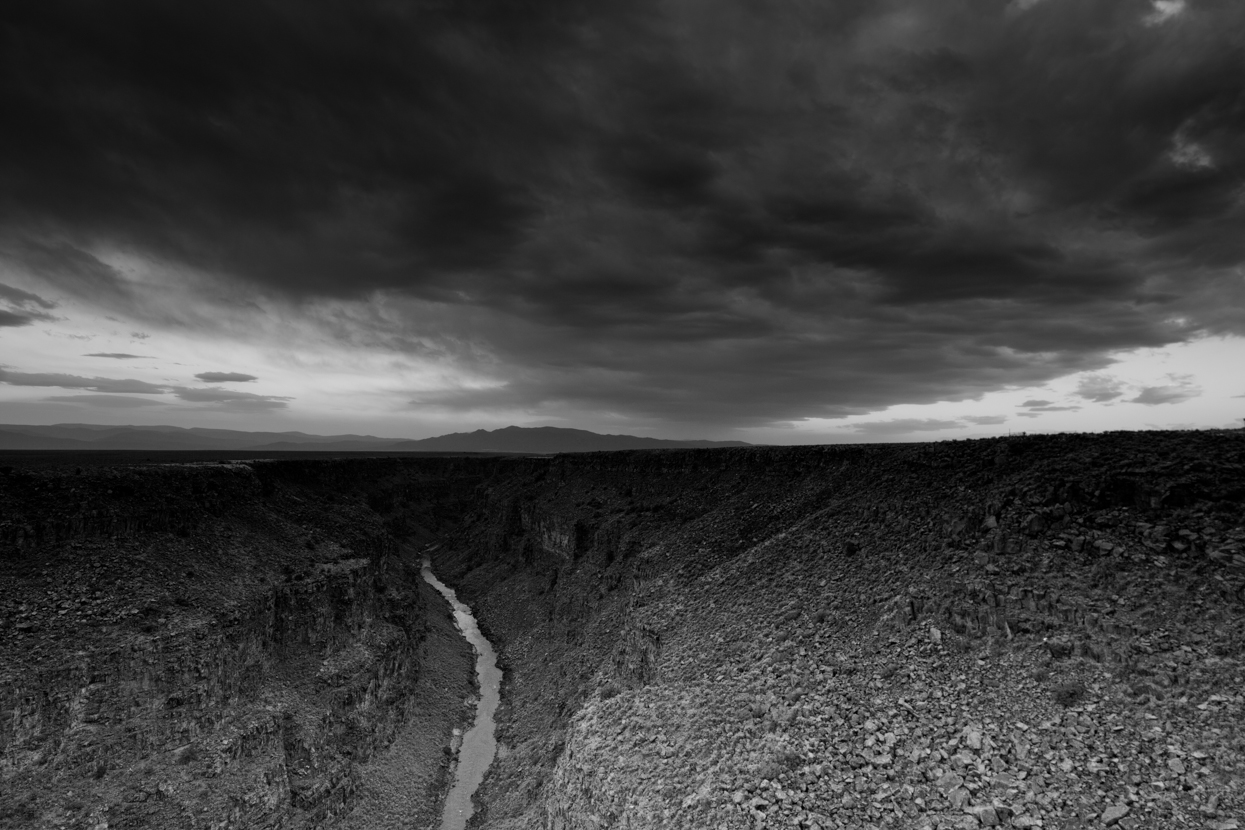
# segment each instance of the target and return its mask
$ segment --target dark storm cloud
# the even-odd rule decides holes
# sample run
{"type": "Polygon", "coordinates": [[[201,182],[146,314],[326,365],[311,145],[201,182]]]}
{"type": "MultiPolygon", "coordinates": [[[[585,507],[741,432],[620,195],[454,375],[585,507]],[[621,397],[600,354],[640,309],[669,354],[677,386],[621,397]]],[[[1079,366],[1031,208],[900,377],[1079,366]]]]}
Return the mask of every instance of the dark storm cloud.
{"type": "Polygon", "coordinates": [[[137,359],[149,357],[150,356],[139,355],[124,353],[90,353],[83,356],[92,357],[97,357],[115,359],[137,359]]]}
{"type": "Polygon", "coordinates": [[[259,380],[256,376],[241,373],[231,372],[206,372],[196,374],[195,378],[205,382],[213,383],[230,382],[249,382],[259,380]]]}
{"type": "MultiPolygon", "coordinates": [[[[6,197],[0,194],[0,218],[6,220],[0,227],[0,262],[6,262],[11,266],[37,275],[53,287],[78,295],[92,298],[128,301],[131,297],[129,289],[121,274],[92,254],[68,242],[61,240],[47,241],[24,235],[20,223],[24,209],[6,203],[6,197]]],[[[0,147],[4,147],[4,137],[0,137],[0,147]]]]}
{"type": "Polygon", "coordinates": [[[47,300],[35,294],[0,283],[0,299],[14,305],[24,307],[37,306],[44,309],[52,309],[56,307],[56,303],[47,300]]]}
{"type": "Polygon", "coordinates": [[[0,309],[0,327],[19,327],[29,325],[42,317],[36,313],[10,310],[4,309],[0,309]]]}
{"type": "MultiPolygon", "coordinates": [[[[206,4],[6,4],[0,97],[9,127],[0,134],[0,255],[57,288],[133,314],[140,294],[115,255],[128,254],[218,280],[220,297],[251,291],[285,297],[296,310],[319,298],[376,299],[407,310],[348,338],[458,356],[498,385],[418,396],[419,405],[453,408],[574,408],[642,419],[749,425],[806,417],[842,417],[901,403],[972,399],[992,390],[1108,366],[1111,352],[1183,341],[1203,331],[1245,332],[1245,301],[1235,269],[1245,258],[1240,182],[1245,174],[1245,98],[1240,96],[1245,4],[1206,0],[1159,21],[1146,4],[1124,0],[1045,0],[1039,3],[842,3],[559,0],[457,3],[206,4]]],[[[1106,380],[1077,392],[1099,402],[1123,395],[1106,380]]]]}
{"type": "Polygon", "coordinates": [[[55,387],[88,390],[101,393],[119,393],[160,394],[166,391],[165,386],[132,379],[91,378],[59,373],[28,373],[16,372],[0,369],[0,383],[16,386],[39,387],[55,387]]]}
{"type": "Polygon", "coordinates": [[[0,327],[17,327],[29,325],[37,321],[47,321],[55,318],[45,310],[56,308],[56,303],[47,300],[35,294],[0,283],[0,301],[6,304],[9,308],[0,308],[0,327]]]}

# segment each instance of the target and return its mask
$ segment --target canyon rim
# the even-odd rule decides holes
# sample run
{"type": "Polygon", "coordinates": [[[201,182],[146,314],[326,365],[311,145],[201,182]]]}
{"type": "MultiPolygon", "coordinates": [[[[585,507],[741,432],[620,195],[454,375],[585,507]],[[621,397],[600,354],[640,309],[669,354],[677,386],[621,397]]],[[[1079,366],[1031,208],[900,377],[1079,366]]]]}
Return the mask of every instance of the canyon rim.
{"type": "Polygon", "coordinates": [[[435,746],[440,773],[419,779],[417,820],[438,823],[455,728],[464,729],[475,710],[470,658],[428,660],[446,611],[422,591],[415,550],[431,545],[435,570],[473,609],[505,672],[497,718],[497,756],[478,794],[470,828],[656,828],[1237,827],[1245,805],[1242,648],[1245,643],[1245,434],[1219,431],[1021,437],[914,445],[637,451],[508,458],[375,458],[150,465],[5,462],[0,477],[3,519],[0,827],[356,827],[405,741],[435,746]]]}

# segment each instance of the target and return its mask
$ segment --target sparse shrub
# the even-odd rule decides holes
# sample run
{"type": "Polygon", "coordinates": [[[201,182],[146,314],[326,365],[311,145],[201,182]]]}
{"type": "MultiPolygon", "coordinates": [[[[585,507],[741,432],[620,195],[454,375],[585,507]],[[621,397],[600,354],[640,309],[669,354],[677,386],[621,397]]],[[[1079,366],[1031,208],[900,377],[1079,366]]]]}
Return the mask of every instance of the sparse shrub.
{"type": "Polygon", "coordinates": [[[1061,705],[1069,707],[1074,706],[1084,700],[1088,693],[1084,684],[1074,681],[1059,684],[1054,691],[1054,700],[1061,705]]]}

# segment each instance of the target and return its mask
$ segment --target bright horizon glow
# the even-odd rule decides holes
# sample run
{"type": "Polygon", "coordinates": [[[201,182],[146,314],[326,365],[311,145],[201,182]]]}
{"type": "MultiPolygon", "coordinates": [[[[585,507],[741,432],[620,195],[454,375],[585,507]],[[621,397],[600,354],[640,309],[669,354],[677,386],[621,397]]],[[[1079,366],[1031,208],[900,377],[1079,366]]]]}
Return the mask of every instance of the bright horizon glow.
{"type": "Polygon", "coordinates": [[[100,395],[89,390],[0,384],[0,422],[34,424],[76,423],[193,426],[259,431],[296,431],[317,434],[363,434],[408,439],[507,426],[566,426],[605,432],[668,438],[702,438],[772,444],[808,444],[940,440],[1028,433],[1234,427],[1245,417],[1245,387],[1238,368],[1245,363],[1245,338],[1207,337],[1162,348],[1116,353],[1112,364],[1098,371],[1073,373],[1044,384],[996,390],[973,400],[900,405],[841,419],[811,419],[770,427],[698,430],[681,424],[658,425],[582,413],[565,418],[528,410],[456,414],[408,403],[413,394],[476,381],[456,375],[453,366],[375,349],[346,348],[289,319],[272,316],[270,333],[245,341],[235,336],[208,337],[174,329],[162,331],[101,315],[68,300],[57,309],[58,319],[46,325],[0,329],[1,368],[14,372],[131,379],[191,389],[218,388],[289,399],[287,406],[264,411],[181,400],[168,393],[100,395]],[[1106,401],[1088,400],[1077,388],[1088,380],[1118,386],[1118,394],[1106,401]],[[258,376],[254,382],[204,383],[195,374],[224,371],[258,376]],[[1183,400],[1149,404],[1133,402],[1146,389],[1162,389],[1183,400]],[[97,353],[138,355],[124,359],[89,356],[97,353]],[[1045,407],[1025,406],[1026,401],[1048,401],[1045,407]]]}

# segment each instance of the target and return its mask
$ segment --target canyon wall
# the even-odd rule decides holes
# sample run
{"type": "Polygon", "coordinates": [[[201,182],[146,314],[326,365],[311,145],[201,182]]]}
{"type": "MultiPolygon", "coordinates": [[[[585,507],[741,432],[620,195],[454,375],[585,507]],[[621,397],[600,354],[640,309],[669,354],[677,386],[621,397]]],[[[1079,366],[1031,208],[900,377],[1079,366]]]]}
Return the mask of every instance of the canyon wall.
{"type": "Polygon", "coordinates": [[[1210,432],[1043,436],[914,445],[613,452],[540,458],[424,458],[0,470],[0,827],[335,827],[359,798],[362,774],[422,705],[414,690],[430,671],[414,550],[433,545],[435,569],[474,609],[506,672],[498,718],[499,755],[479,795],[474,828],[572,828],[1165,827],[1186,824],[1229,830],[1245,809],[1245,433],[1210,432]]]}
{"type": "Polygon", "coordinates": [[[499,725],[500,756],[483,789],[478,828],[635,828],[1081,826],[1078,822],[1167,827],[1189,819],[1215,826],[1245,812],[1245,752],[1242,650],[1245,645],[1245,433],[1221,432],[1040,436],[940,444],[594,454],[526,462],[480,488],[485,507],[433,556],[435,565],[475,609],[508,670],[499,725]]]}
{"type": "Polygon", "coordinates": [[[328,826],[350,808],[359,785],[358,769],[391,741],[418,702],[410,694],[420,671],[426,612],[419,588],[419,561],[404,552],[399,541],[430,537],[473,485],[478,472],[435,459],[417,469],[391,460],[336,462],[6,468],[0,478],[0,828],[41,826],[246,828],[328,826]]]}

